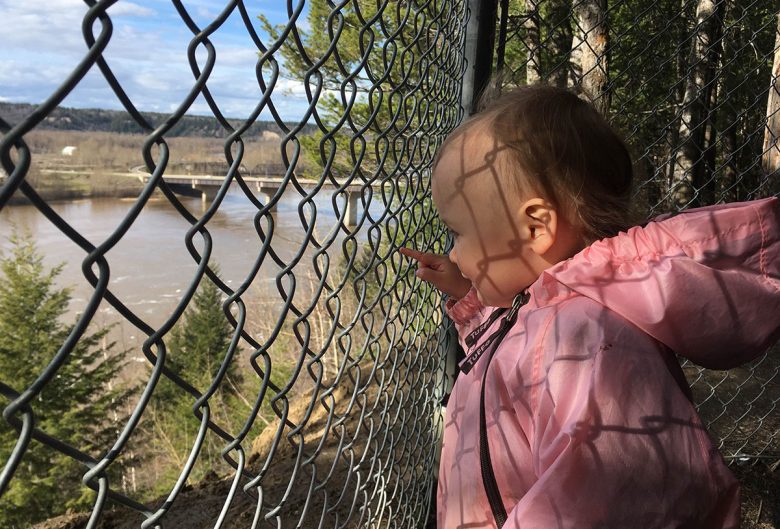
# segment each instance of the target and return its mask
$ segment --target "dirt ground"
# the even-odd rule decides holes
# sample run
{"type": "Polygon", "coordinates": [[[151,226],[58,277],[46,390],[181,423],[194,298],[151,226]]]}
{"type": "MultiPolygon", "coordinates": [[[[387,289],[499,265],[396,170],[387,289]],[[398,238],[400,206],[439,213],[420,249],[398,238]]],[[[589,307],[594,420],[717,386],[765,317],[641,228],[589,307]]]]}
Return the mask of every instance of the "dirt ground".
{"type": "MultiPolygon", "coordinates": [[[[771,469],[766,463],[741,465],[736,464],[731,467],[742,483],[742,529],[780,529],[780,468],[771,469]]],[[[164,527],[182,529],[212,529],[223,506],[231,485],[231,479],[211,476],[197,484],[185,488],[176,500],[164,518],[164,527]]],[[[309,491],[308,487],[293,487],[284,508],[279,511],[282,527],[292,527],[296,521],[302,520],[300,527],[314,529],[322,521],[321,528],[340,527],[349,528],[360,527],[364,521],[356,507],[347,525],[341,525],[349,517],[350,505],[337,503],[334,511],[322,515],[327,494],[314,494],[312,503],[306,505],[305,500],[309,491]]],[[[227,529],[251,528],[257,501],[239,488],[229,509],[223,526],[227,529]]],[[[134,529],[140,527],[145,517],[133,511],[125,508],[114,508],[105,512],[98,527],[102,529],[134,529]]],[[[283,463],[275,466],[264,481],[264,490],[286,490],[295,461],[294,451],[290,449],[279,452],[283,463]]],[[[34,529],[80,529],[86,526],[88,514],[77,514],[59,517],[37,525],[34,529]]],[[[345,466],[337,465],[336,470],[328,481],[335,484],[348,482],[345,466]]],[[[417,522],[405,527],[423,527],[424,513],[418,513],[417,522]]],[[[257,527],[276,528],[276,524],[262,519],[257,527]]],[[[255,465],[260,461],[260,456],[255,454],[252,461],[255,465]]],[[[268,502],[275,502],[276,498],[268,498],[268,502]]],[[[330,491],[337,495],[340,491],[330,491]]],[[[264,439],[260,446],[269,440],[264,439]]]]}
{"type": "MultiPolygon", "coordinates": [[[[257,527],[269,529],[283,527],[352,529],[363,526],[367,518],[375,518],[378,514],[404,527],[425,526],[428,493],[419,460],[424,458],[432,441],[422,433],[421,423],[417,422],[412,436],[391,425],[383,425],[384,417],[393,416],[386,409],[404,405],[375,384],[356,391],[342,385],[326,400],[335,412],[330,415],[316,400],[307,422],[303,419],[312,400],[297,398],[288,415],[289,422],[296,424],[306,423],[305,436],[292,437],[296,444],[287,441],[288,426],[277,443],[275,436],[277,428],[270,426],[253,442],[247,458],[247,468],[252,475],[262,474],[262,514],[257,527]],[[305,457],[318,453],[315,462],[307,463],[305,457]],[[394,461],[401,463],[393,468],[389,465],[394,461]],[[362,413],[354,413],[358,404],[362,413]]],[[[204,529],[213,527],[229,494],[232,478],[211,475],[195,485],[185,487],[162,519],[165,528],[204,529]]],[[[256,488],[247,493],[239,487],[227,511],[223,527],[227,529],[250,528],[259,502],[256,488]]],[[[137,529],[145,519],[143,515],[125,507],[113,507],[104,512],[98,525],[100,529],[137,529]]],[[[76,514],[58,517],[36,525],[33,529],[76,529],[86,526],[89,514],[76,514]]],[[[157,507],[163,505],[166,499],[161,498],[151,504],[157,507]]]]}
{"type": "Polygon", "coordinates": [[[780,528],[780,469],[777,464],[780,460],[774,463],[774,469],[768,465],[761,463],[754,465],[733,465],[732,469],[742,484],[742,528],[747,529],[775,529],[780,528]]]}
{"type": "Polygon", "coordinates": [[[780,343],[763,357],[749,364],[727,371],[707,371],[688,365],[684,369],[692,388],[695,402],[699,403],[699,413],[714,439],[722,439],[721,452],[730,463],[730,467],[742,483],[742,527],[746,529],[780,529],[780,414],[777,409],[780,397],[780,343]]]}

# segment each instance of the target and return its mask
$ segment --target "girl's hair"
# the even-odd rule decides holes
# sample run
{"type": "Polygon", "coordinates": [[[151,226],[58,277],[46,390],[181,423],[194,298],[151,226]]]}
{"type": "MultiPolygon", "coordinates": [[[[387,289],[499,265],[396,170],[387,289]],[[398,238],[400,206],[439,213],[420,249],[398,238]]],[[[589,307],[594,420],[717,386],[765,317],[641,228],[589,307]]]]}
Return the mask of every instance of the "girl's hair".
{"type": "Polygon", "coordinates": [[[516,88],[482,103],[483,109],[460,128],[467,130],[475,124],[483,125],[502,148],[498,157],[502,176],[507,184],[523,195],[532,192],[540,193],[559,208],[571,224],[580,229],[586,243],[614,235],[634,224],[635,217],[631,207],[633,172],[631,157],[625,144],[603,117],[588,103],[566,89],[545,85],[532,85],[516,88]]]}

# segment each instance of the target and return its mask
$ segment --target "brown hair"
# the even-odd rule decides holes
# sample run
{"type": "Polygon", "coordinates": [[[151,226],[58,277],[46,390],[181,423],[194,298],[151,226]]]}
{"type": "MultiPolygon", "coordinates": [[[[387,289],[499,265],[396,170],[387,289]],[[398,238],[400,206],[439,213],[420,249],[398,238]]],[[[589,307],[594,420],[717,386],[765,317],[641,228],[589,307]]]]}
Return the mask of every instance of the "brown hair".
{"type": "Polygon", "coordinates": [[[496,142],[505,146],[498,158],[502,166],[501,173],[507,183],[521,193],[531,191],[540,193],[558,207],[569,221],[582,231],[583,238],[588,242],[615,235],[633,225],[635,217],[630,206],[633,178],[632,161],[626,145],[604,118],[588,103],[566,89],[543,85],[531,85],[517,88],[484,102],[482,110],[456,131],[445,144],[475,124],[486,125],[496,142]]]}

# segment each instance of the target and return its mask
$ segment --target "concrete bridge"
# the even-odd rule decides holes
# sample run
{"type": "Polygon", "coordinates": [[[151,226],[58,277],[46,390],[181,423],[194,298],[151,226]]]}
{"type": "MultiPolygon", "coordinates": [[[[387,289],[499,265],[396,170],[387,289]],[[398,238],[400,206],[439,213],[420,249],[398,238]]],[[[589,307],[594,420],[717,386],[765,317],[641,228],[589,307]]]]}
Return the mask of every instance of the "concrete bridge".
{"type": "MultiPolygon", "coordinates": [[[[213,200],[224,180],[225,176],[202,175],[164,174],[163,179],[171,188],[176,193],[192,196],[194,192],[200,194],[204,207],[207,200],[213,200]]],[[[252,177],[242,176],[243,181],[265,196],[268,202],[278,190],[283,182],[282,178],[274,177],[252,177]]],[[[346,219],[347,226],[351,227],[357,225],[357,212],[361,191],[364,186],[360,184],[350,184],[343,189],[347,194],[346,219]]],[[[297,179],[298,185],[305,188],[313,188],[318,182],[297,179]]],[[[134,174],[145,184],[150,176],[147,172],[134,174]]],[[[329,181],[323,184],[324,188],[336,189],[336,185],[329,181]]],[[[270,210],[276,210],[276,203],[270,210]]]]}

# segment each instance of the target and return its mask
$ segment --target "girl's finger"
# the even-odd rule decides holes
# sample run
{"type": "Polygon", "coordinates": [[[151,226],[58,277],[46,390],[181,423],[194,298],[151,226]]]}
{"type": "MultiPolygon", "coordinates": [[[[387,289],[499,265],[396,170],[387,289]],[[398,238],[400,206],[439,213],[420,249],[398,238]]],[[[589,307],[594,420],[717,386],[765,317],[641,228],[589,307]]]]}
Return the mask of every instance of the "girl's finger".
{"type": "Polygon", "coordinates": [[[434,254],[425,253],[417,251],[413,249],[406,247],[399,248],[399,253],[415,260],[422,264],[427,266],[435,262],[435,260],[438,256],[434,254]]]}

